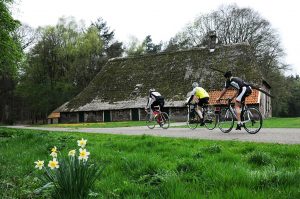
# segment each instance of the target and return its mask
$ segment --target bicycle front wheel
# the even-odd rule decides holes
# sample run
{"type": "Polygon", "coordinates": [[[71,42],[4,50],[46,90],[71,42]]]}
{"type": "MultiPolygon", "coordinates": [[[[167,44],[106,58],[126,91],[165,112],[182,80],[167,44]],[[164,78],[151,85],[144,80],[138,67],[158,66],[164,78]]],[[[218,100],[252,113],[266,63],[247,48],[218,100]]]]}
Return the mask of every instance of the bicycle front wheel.
{"type": "Polygon", "coordinates": [[[164,129],[168,129],[170,125],[169,117],[167,113],[163,112],[160,114],[161,119],[160,126],[164,129]]]}
{"type": "Polygon", "coordinates": [[[255,108],[247,108],[243,113],[241,118],[243,122],[245,130],[249,133],[252,134],[256,134],[261,129],[263,120],[262,121],[262,116],[259,110],[255,108]]]}
{"type": "Polygon", "coordinates": [[[208,108],[207,112],[204,113],[204,119],[203,117],[204,121],[205,127],[210,130],[212,130],[216,127],[217,119],[216,115],[213,110],[209,109],[208,108]]]}
{"type": "Polygon", "coordinates": [[[222,109],[219,115],[218,122],[218,126],[220,130],[224,133],[229,133],[232,129],[234,125],[234,117],[232,112],[228,109],[222,109]]]}
{"type": "Polygon", "coordinates": [[[198,114],[194,115],[196,116],[192,118],[190,116],[190,113],[188,113],[187,118],[187,125],[190,129],[194,130],[196,127],[197,129],[197,127],[199,123],[198,120],[199,122],[199,118],[198,114]]]}
{"type": "Polygon", "coordinates": [[[155,127],[156,123],[156,121],[153,115],[154,114],[148,113],[146,117],[146,124],[149,129],[153,129],[155,127]]]}

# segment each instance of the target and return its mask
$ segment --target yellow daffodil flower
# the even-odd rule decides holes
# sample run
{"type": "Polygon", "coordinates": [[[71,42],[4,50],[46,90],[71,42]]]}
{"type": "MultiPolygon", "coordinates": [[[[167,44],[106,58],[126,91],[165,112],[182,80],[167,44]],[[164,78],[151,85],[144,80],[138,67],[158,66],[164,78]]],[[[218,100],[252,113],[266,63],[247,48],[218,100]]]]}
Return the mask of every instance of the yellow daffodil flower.
{"type": "Polygon", "coordinates": [[[57,160],[55,159],[57,158],[53,158],[52,162],[51,159],[48,164],[48,168],[49,167],[52,169],[59,168],[59,164],[57,160]]]}
{"type": "Polygon", "coordinates": [[[36,169],[37,167],[40,171],[44,166],[44,161],[42,161],[39,160],[34,162],[36,164],[35,167],[36,169]]]}
{"type": "Polygon", "coordinates": [[[53,152],[57,153],[57,149],[55,145],[51,150],[51,152],[53,152]]]}

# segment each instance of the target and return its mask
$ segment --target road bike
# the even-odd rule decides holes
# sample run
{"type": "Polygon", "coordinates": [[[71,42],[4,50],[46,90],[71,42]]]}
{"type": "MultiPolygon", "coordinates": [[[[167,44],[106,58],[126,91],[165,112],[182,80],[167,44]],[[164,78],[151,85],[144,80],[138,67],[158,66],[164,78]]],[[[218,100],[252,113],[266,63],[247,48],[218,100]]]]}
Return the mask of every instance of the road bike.
{"type": "Polygon", "coordinates": [[[146,120],[146,124],[149,129],[153,129],[156,125],[158,125],[162,128],[164,129],[168,129],[170,125],[169,116],[166,112],[162,112],[160,109],[160,106],[154,106],[155,111],[153,112],[151,108],[149,109],[145,109],[145,110],[147,113],[146,120]]]}
{"type": "MultiPolygon", "coordinates": [[[[248,107],[244,102],[242,102],[241,115],[241,119],[242,125],[247,132],[251,134],[255,134],[259,132],[262,127],[263,121],[262,116],[260,112],[257,108],[252,107],[248,107]]],[[[235,110],[232,106],[233,105],[232,100],[231,98],[228,98],[224,99],[220,99],[221,102],[222,100],[227,102],[226,106],[217,110],[216,110],[218,117],[218,128],[224,133],[229,133],[232,129],[234,125],[234,121],[237,121],[237,118],[235,110]]]]}
{"type": "MultiPolygon", "coordinates": [[[[212,130],[216,127],[217,121],[217,117],[212,106],[210,106],[207,104],[206,104],[202,106],[201,110],[203,117],[203,123],[206,128],[210,130],[212,130]]],[[[190,129],[194,129],[197,128],[198,125],[201,125],[201,122],[200,117],[196,111],[195,109],[197,105],[195,104],[191,104],[189,103],[188,105],[187,124],[190,129]]]]}

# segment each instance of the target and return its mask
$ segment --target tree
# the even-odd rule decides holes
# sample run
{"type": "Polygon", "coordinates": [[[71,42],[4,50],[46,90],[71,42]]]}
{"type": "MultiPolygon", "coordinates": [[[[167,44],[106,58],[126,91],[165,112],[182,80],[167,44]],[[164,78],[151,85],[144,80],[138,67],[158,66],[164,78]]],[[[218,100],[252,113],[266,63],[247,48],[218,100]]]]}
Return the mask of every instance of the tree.
{"type": "Polygon", "coordinates": [[[143,41],[144,42],[140,42],[136,37],[131,37],[130,40],[129,45],[128,43],[127,48],[125,51],[128,56],[135,56],[147,54],[154,54],[160,52],[162,48],[162,43],[156,44],[152,42],[152,40],[151,35],[147,35],[143,41]]]}
{"type": "Polygon", "coordinates": [[[144,49],[143,44],[135,37],[133,36],[129,38],[129,41],[125,48],[125,52],[127,56],[133,56],[142,55],[144,53],[144,49]]]}
{"type": "Polygon", "coordinates": [[[146,36],[146,37],[143,42],[143,45],[145,49],[145,54],[153,54],[157,53],[161,51],[162,44],[161,43],[156,45],[156,43],[155,45],[152,41],[151,35],[150,35],[146,36]]]}
{"type": "Polygon", "coordinates": [[[102,18],[98,18],[96,22],[92,23],[91,26],[95,26],[98,31],[98,35],[103,42],[104,48],[104,54],[102,55],[104,59],[104,63],[110,58],[118,57],[122,56],[122,55],[124,51],[122,42],[116,41],[114,37],[115,35],[114,31],[110,31],[110,29],[107,25],[106,20],[105,22],[102,18]]]}
{"type": "Polygon", "coordinates": [[[288,92],[290,95],[291,96],[287,96],[288,106],[288,110],[285,116],[300,117],[300,79],[299,75],[294,76],[292,75],[288,77],[287,76],[287,80],[288,84],[287,83],[288,88],[288,92]]]}
{"type": "Polygon", "coordinates": [[[22,57],[22,52],[19,41],[13,37],[13,32],[17,29],[20,24],[18,20],[14,20],[8,8],[9,5],[14,2],[11,0],[2,0],[0,3],[0,11],[1,15],[0,26],[0,83],[0,122],[11,122],[12,120],[11,116],[11,112],[13,104],[13,91],[15,87],[15,83],[17,76],[17,72],[18,64],[22,57]]]}

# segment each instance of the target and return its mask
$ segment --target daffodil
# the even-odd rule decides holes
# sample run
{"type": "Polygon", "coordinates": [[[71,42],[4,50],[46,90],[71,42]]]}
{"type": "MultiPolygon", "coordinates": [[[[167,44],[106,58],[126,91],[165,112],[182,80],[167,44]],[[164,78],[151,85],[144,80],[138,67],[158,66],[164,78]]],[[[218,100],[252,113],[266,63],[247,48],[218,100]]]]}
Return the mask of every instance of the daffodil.
{"type": "Polygon", "coordinates": [[[80,146],[81,148],[85,148],[87,141],[88,140],[84,140],[82,137],[82,139],[77,141],[79,147],[80,146]]]}
{"type": "Polygon", "coordinates": [[[51,150],[51,152],[53,152],[57,153],[57,149],[55,145],[51,150]]]}
{"type": "Polygon", "coordinates": [[[44,161],[42,161],[39,160],[34,162],[36,164],[35,167],[36,169],[37,167],[40,171],[44,166],[44,161]]]}
{"type": "Polygon", "coordinates": [[[57,160],[55,159],[57,158],[53,158],[53,160],[50,160],[48,164],[48,168],[49,167],[52,169],[59,168],[59,164],[57,160]]]}
{"type": "Polygon", "coordinates": [[[55,152],[51,152],[50,156],[53,156],[51,157],[56,158],[57,157],[57,153],[55,152]]]}
{"type": "Polygon", "coordinates": [[[68,155],[74,157],[76,153],[76,151],[74,150],[70,150],[72,151],[69,151],[68,155]]]}
{"type": "Polygon", "coordinates": [[[84,159],[83,160],[87,161],[88,157],[90,154],[91,153],[85,150],[87,149],[84,149],[80,148],[79,151],[79,155],[78,159],[80,160],[84,159]]]}

